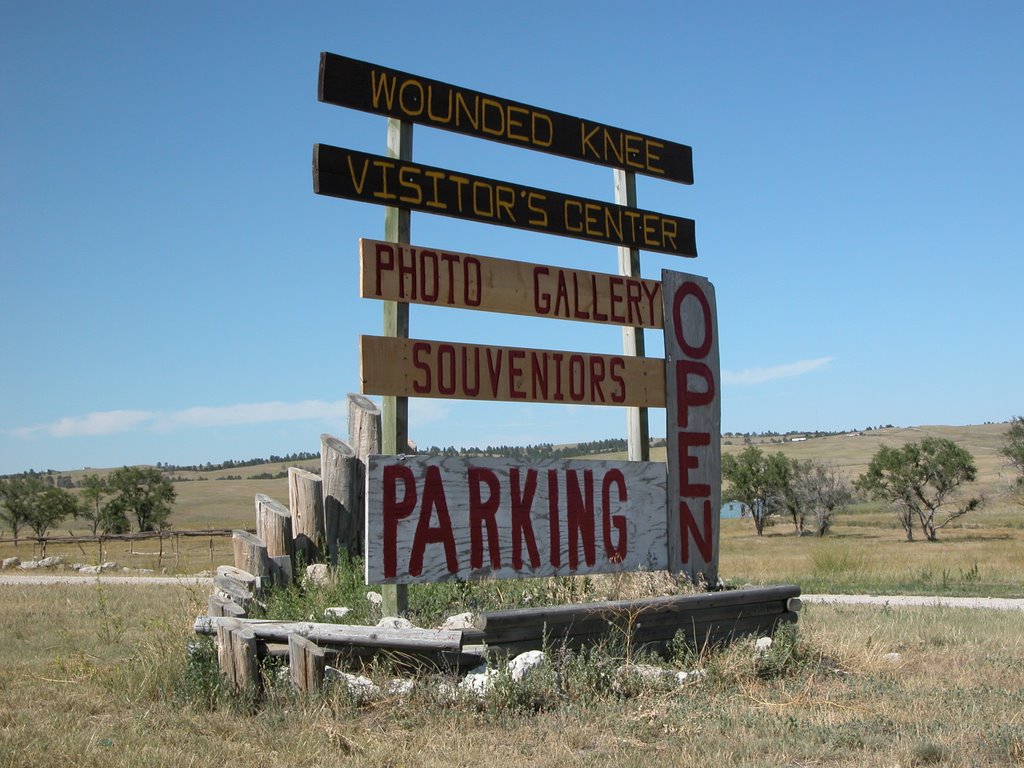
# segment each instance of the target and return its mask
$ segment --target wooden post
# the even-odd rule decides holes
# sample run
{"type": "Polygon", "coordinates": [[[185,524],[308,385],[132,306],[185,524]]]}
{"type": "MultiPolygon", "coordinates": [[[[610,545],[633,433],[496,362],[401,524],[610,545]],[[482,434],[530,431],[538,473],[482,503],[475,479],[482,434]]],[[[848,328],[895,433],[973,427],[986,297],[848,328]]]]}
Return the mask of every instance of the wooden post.
{"type": "MultiPolygon", "coordinates": [[[[626,407],[628,460],[633,461],[650,461],[650,446],[648,409],[644,407],[626,407]]],[[[637,207],[636,182],[635,173],[614,168],[615,200],[617,204],[633,208],[637,207]]],[[[641,278],[640,254],[638,249],[618,246],[619,275],[641,278]]],[[[624,355],[645,357],[645,347],[644,334],[641,328],[622,326],[624,355]]]]}
{"type": "Polygon", "coordinates": [[[353,506],[353,482],[354,466],[356,459],[354,450],[347,444],[328,434],[321,434],[321,478],[323,485],[323,493],[325,528],[331,566],[337,566],[339,548],[344,547],[350,555],[361,552],[361,540],[352,540],[354,525],[353,518],[359,508],[353,506]]]}
{"type": "MultiPolygon", "coordinates": [[[[394,455],[408,453],[408,398],[388,396],[382,399],[382,453],[394,455]]],[[[387,133],[387,156],[411,162],[413,151],[413,124],[389,117],[387,133]]],[[[383,333],[385,337],[409,338],[409,304],[401,302],[384,301],[383,333]]],[[[411,210],[387,207],[385,211],[385,241],[408,244],[411,236],[411,210]]],[[[384,614],[389,615],[401,615],[408,611],[408,588],[404,585],[387,585],[382,590],[384,614]]]]}
{"type": "Polygon", "coordinates": [[[294,555],[294,546],[291,516],[289,510],[280,503],[265,494],[255,494],[256,535],[267,544],[268,557],[273,558],[285,556],[291,559],[294,555]]]}
{"type": "Polygon", "coordinates": [[[257,656],[256,636],[252,629],[243,626],[236,621],[227,621],[217,626],[218,661],[221,672],[236,689],[242,691],[251,689],[257,692],[261,689],[261,679],[257,656]]]}
{"type": "Polygon", "coordinates": [[[323,683],[326,664],[325,650],[299,634],[289,634],[288,639],[288,644],[290,679],[295,690],[309,694],[314,693],[319,690],[323,683]]]}
{"type": "Polygon", "coordinates": [[[231,600],[219,594],[213,593],[208,598],[208,616],[217,617],[246,618],[246,612],[243,608],[231,600]]]}
{"type": "Polygon", "coordinates": [[[324,523],[324,509],[321,477],[313,473],[296,467],[290,467],[288,471],[289,499],[296,556],[302,556],[305,564],[317,563],[322,560],[326,538],[324,523]]]}
{"type": "Polygon", "coordinates": [[[368,456],[382,453],[382,413],[380,408],[367,397],[357,394],[348,394],[348,417],[349,443],[355,454],[351,479],[352,515],[352,529],[350,537],[352,552],[362,554],[364,549],[365,517],[366,464],[368,456]]]}
{"type": "Polygon", "coordinates": [[[232,542],[235,567],[242,571],[250,573],[263,580],[269,580],[271,573],[269,556],[266,544],[258,537],[244,530],[232,530],[232,542]]]}

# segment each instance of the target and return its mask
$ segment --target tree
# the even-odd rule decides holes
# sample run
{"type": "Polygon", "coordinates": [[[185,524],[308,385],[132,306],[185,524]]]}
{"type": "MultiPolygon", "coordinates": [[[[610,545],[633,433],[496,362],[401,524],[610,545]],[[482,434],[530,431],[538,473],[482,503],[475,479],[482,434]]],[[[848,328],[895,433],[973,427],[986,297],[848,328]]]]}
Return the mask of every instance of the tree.
{"type": "Polygon", "coordinates": [[[27,523],[37,536],[41,538],[47,536],[50,528],[58,524],[66,518],[74,516],[78,510],[78,504],[74,496],[69,492],[62,488],[52,486],[46,488],[34,497],[28,511],[27,523]]]}
{"type": "Polygon", "coordinates": [[[963,501],[958,492],[961,486],[976,480],[977,470],[971,453],[946,438],[926,437],[920,443],[911,442],[898,449],[882,446],[872,459],[867,471],[857,480],[857,486],[871,497],[887,501],[893,506],[909,540],[913,540],[915,521],[919,523],[928,541],[936,541],[939,529],[980,506],[982,499],[973,497],[963,501]]]}
{"type": "Polygon", "coordinates": [[[34,473],[27,474],[0,479],[0,502],[6,511],[0,514],[5,523],[11,528],[13,537],[17,547],[20,529],[29,522],[33,507],[38,496],[43,491],[44,485],[42,479],[34,473]]]}
{"type": "Polygon", "coordinates": [[[803,510],[808,511],[814,516],[815,533],[819,538],[827,533],[832,524],[835,513],[849,504],[852,499],[852,492],[846,480],[834,465],[811,460],[795,463],[794,485],[803,510]]]}
{"type": "Polygon", "coordinates": [[[1011,493],[1018,503],[1024,506],[1024,417],[1017,416],[1012,419],[1000,451],[1017,474],[1011,486],[1011,493]]]}
{"type": "Polygon", "coordinates": [[[784,508],[792,471],[791,462],[781,452],[767,457],[758,447],[751,445],[738,454],[726,454],[722,456],[722,477],[730,482],[729,498],[746,504],[750,508],[758,537],[762,536],[764,527],[771,524],[771,517],[777,504],[784,508]]]}
{"type": "Polygon", "coordinates": [[[151,467],[125,467],[111,473],[107,483],[115,496],[107,506],[112,514],[126,518],[130,515],[134,516],[140,531],[161,530],[166,526],[171,512],[171,507],[176,497],[176,492],[171,483],[159,470],[151,467]]]}
{"type": "Polygon", "coordinates": [[[111,502],[103,503],[104,499],[111,496],[114,492],[106,478],[93,474],[83,477],[81,483],[82,491],[79,497],[80,502],[76,516],[87,522],[94,536],[101,532],[105,534],[116,534],[130,532],[131,525],[122,507],[111,502]]]}

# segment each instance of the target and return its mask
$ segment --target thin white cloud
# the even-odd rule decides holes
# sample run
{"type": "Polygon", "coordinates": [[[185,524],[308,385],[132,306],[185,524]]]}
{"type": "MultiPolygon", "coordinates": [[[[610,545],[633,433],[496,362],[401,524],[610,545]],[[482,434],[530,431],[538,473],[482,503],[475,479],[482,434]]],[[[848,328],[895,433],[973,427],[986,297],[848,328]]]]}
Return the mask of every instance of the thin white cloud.
{"type": "Polygon", "coordinates": [[[155,414],[149,411],[133,410],[115,410],[104,412],[94,412],[80,417],[66,417],[42,428],[50,434],[59,437],[100,436],[133,430],[153,418],[155,414]]]}
{"type": "Polygon", "coordinates": [[[347,417],[347,401],[328,402],[309,400],[295,403],[277,402],[251,403],[212,407],[198,406],[172,412],[133,410],[116,410],[90,413],[83,416],[65,417],[48,424],[4,430],[9,433],[24,439],[41,432],[56,437],[101,436],[148,429],[166,431],[178,429],[254,424],[287,421],[335,419],[347,417]]]}
{"type": "Polygon", "coordinates": [[[725,384],[748,385],[758,384],[785,378],[796,377],[824,367],[834,359],[832,356],[800,361],[764,368],[745,369],[737,372],[731,371],[722,371],[722,380],[725,384]]]}
{"type": "Polygon", "coordinates": [[[252,403],[215,407],[197,406],[161,416],[156,419],[156,427],[163,429],[172,429],[182,427],[204,427],[255,424],[272,422],[347,417],[347,401],[325,402],[312,400],[293,403],[276,401],[263,403],[252,403]]]}

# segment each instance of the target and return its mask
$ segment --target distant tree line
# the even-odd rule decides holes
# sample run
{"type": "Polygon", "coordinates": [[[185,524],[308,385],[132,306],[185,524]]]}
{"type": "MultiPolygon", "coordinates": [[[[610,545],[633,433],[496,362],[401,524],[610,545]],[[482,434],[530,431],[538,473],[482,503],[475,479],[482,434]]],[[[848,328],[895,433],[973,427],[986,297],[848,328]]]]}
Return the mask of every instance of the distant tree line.
{"type": "Polygon", "coordinates": [[[458,457],[491,457],[533,460],[570,458],[588,455],[627,451],[627,441],[623,438],[610,438],[606,439],[556,447],[550,443],[521,446],[500,445],[496,446],[489,445],[484,448],[474,447],[457,448],[453,446],[443,448],[434,445],[420,453],[431,456],[458,457]]]}
{"type": "Polygon", "coordinates": [[[167,463],[157,462],[156,467],[165,471],[172,472],[190,471],[197,472],[204,472],[247,467],[273,463],[296,462],[321,458],[319,452],[298,452],[280,456],[271,454],[268,458],[254,458],[246,460],[228,460],[215,464],[208,461],[204,464],[186,465],[179,465],[167,463]]]}

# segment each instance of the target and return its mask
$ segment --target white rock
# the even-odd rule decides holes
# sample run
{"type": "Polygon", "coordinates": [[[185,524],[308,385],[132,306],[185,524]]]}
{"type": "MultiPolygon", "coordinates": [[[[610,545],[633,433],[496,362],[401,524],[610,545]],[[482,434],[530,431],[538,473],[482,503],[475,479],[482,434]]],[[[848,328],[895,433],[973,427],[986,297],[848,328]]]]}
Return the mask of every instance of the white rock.
{"type": "Polygon", "coordinates": [[[347,607],[329,607],[324,609],[324,618],[343,618],[352,610],[347,607]]]}
{"type": "Polygon", "coordinates": [[[101,566],[93,565],[82,565],[78,570],[79,573],[85,575],[98,575],[101,571],[101,566]]]}
{"type": "Polygon", "coordinates": [[[414,628],[414,624],[407,619],[400,617],[384,617],[377,623],[376,627],[391,629],[410,629],[414,628]]]}
{"type": "Polygon", "coordinates": [[[102,563],[99,567],[102,572],[107,572],[115,570],[119,567],[117,563],[113,561],[109,561],[102,563]]]}
{"type": "Polygon", "coordinates": [[[617,676],[621,678],[630,675],[635,675],[648,682],[654,682],[664,679],[671,678],[675,679],[675,674],[671,670],[653,665],[645,664],[627,664],[620,667],[617,671],[617,676]]]}
{"type": "Polygon", "coordinates": [[[516,682],[521,682],[546,661],[546,654],[542,651],[536,650],[532,650],[523,653],[517,656],[508,663],[508,670],[513,681],[516,682]]]}
{"type": "Polygon", "coordinates": [[[415,686],[414,680],[410,678],[395,678],[388,682],[384,690],[386,694],[393,696],[406,696],[411,694],[415,686]]]}
{"type": "Polygon", "coordinates": [[[39,560],[38,563],[40,568],[46,568],[55,567],[63,564],[64,562],[63,558],[59,556],[51,556],[39,560]]]}
{"type": "Polygon", "coordinates": [[[473,627],[473,614],[470,612],[466,612],[447,617],[438,629],[445,630],[449,630],[468,629],[473,627]]]}
{"type": "Polygon", "coordinates": [[[370,604],[378,607],[382,605],[383,601],[383,597],[380,593],[373,591],[369,591],[366,593],[366,597],[370,604]]]}
{"type": "Polygon", "coordinates": [[[771,637],[761,637],[756,640],[754,645],[755,651],[758,655],[765,655],[770,649],[772,647],[773,641],[771,637]]]}
{"type": "Polygon", "coordinates": [[[16,557],[11,557],[3,559],[0,565],[0,569],[4,570],[18,567],[21,563],[20,558],[16,557]]]}
{"type": "Polygon", "coordinates": [[[891,663],[898,663],[901,659],[901,654],[897,652],[893,652],[884,654],[883,658],[891,663]]]}
{"type": "Polygon", "coordinates": [[[707,673],[705,670],[697,669],[698,670],[686,671],[679,671],[675,673],[675,679],[677,684],[680,685],[706,677],[707,673]]]}
{"type": "Polygon", "coordinates": [[[325,680],[329,680],[336,684],[344,685],[357,702],[366,702],[380,694],[380,688],[368,678],[360,675],[353,675],[328,666],[325,669],[325,680]]]}
{"type": "Polygon", "coordinates": [[[321,563],[316,563],[307,566],[304,577],[304,581],[317,586],[326,586],[330,584],[330,575],[328,565],[321,563]]]}
{"type": "Polygon", "coordinates": [[[463,690],[473,693],[482,698],[492,689],[497,672],[496,670],[489,670],[479,673],[468,673],[458,685],[463,690]]]}
{"type": "Polygon", "coordinates": [[[39,561],[35,560],[21,562],[17,567],[21,570],[34,570],[39,568],[39,561]]]}

